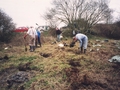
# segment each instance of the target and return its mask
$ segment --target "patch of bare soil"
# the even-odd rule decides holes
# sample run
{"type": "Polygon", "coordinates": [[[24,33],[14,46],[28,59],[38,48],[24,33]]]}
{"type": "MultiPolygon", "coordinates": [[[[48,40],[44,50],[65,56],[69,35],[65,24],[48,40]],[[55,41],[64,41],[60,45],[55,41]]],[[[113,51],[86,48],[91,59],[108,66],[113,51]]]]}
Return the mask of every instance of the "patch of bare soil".
{"type": "Polygon", "coordinates": [[[20,90],[24,90],[24,88],[23,83],[27,81],[31,78],[35,76],[35,73],[31,70],[29,66],[30,64],[31,63],[28,63],[24,64],[20,64],[17,69],[16,67],[15,67],[11,65],[9,68],[4,69],[1,71],[0,72],[0,86],[1,90],[14,90],[12,89],[17,90],[15,89],[20,90]]]}
{"type": "Polygon", "coordinates": [[[105,70],[101,71],[105,73],[99,73],[99,76],[98,73],[92,73],[94,72],[90,73],[90,72],[81,73],[81,70],[75,66],[73,64],[71,68],[69,68],[65,69],[65,70],[67,77],[67,81],[71,83],[70,84],[68,88],[70,89],[68,90],[85,90],[83,89],[89,90],[87,89],[92,90],[119,90],[120,88],[119,89],[120,85],[120,77],[119,79],[120,72],[119,70],[120,66],[116,65],[113,65],[114,67],[115,68],[109,67],[111,69],[108,71],[103,71],[105,70]],[[111,76],[114,75],[116,76],[111,76]]]}

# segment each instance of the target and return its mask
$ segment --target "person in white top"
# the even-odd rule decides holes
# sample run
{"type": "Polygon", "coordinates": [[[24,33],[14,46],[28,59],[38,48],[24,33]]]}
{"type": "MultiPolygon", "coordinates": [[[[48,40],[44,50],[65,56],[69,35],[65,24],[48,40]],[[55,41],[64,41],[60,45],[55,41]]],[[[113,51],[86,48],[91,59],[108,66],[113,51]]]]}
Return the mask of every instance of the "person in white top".
{"type": "Polygon", "coordinates": [[[88,43],[88,38],[85,34],[79,33],[77,34],[73,37],[73,41],[72,42],[70,45],[70,47],[73,47],[76,42],[79,41],[81,50],[82,53],[84,49],[84,53],[86,53],[86,51],[88,43]]]}
{"type": "Polygon", "coordinates": [[[29,42],[30,50],[32,53],[35,49],[35,42],[37,35],[37,33],[35,29],[31,26],[28,30],[26,34],[24,35],[24,39],[26,39],[26,38],[29,34],[29,42]]]}

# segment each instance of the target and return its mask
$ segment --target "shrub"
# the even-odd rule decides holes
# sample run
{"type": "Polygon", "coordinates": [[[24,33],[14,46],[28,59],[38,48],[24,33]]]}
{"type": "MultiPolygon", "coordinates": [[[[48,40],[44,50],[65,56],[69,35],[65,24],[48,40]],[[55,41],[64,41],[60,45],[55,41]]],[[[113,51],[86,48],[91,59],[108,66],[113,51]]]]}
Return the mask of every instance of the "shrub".
{"type": "Polygon", "coordinates": [[[115,24],[99,24],[95,26],[94,29],[94,30],[97,34],[97,35],[109,38],[118,39],[120,39],[120,34],[119,36],[120,31],[120,27],[119,27],[115,24]]]}

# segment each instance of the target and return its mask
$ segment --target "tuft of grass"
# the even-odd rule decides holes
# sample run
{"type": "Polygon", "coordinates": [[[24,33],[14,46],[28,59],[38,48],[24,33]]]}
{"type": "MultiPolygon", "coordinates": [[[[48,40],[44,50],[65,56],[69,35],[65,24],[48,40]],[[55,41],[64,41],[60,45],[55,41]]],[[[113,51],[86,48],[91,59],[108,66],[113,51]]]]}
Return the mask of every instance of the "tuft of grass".
{"type": "Polygon", "coordinates": [[[18,61],[29,61],[29,62],[37,58],[35,57],[37,56],[32,56],[28,57],[24,56],[20,58],[19,57],[18,61]]]}

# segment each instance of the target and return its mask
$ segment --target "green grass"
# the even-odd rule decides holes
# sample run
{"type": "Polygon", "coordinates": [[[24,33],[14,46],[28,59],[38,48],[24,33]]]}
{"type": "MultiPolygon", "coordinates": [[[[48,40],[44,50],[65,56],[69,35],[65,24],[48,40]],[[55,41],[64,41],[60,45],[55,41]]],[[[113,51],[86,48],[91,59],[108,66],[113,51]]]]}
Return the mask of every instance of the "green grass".
{"type": "Polygon", "coordinates": [[[1,68],[0,66],[0,71],[1,71],[12,66],[13,67],[19,67],[17,66],[21,63],[24,63],[31,62],[36,59],[36,56],[27,56],[29,57],[25,56],[19,57],[15,56],[11,56],[10,55],[9,60],[4,61],[1,63],[0,64],[1,68]]]}
{"type": "Polygon", "coordinates": [[[35,77],[31,78],[30,80],[24,84],[24,86],[26,89],[30,87],[30,86],[33,82],[37,81],[37,78],[35,77]]]}

